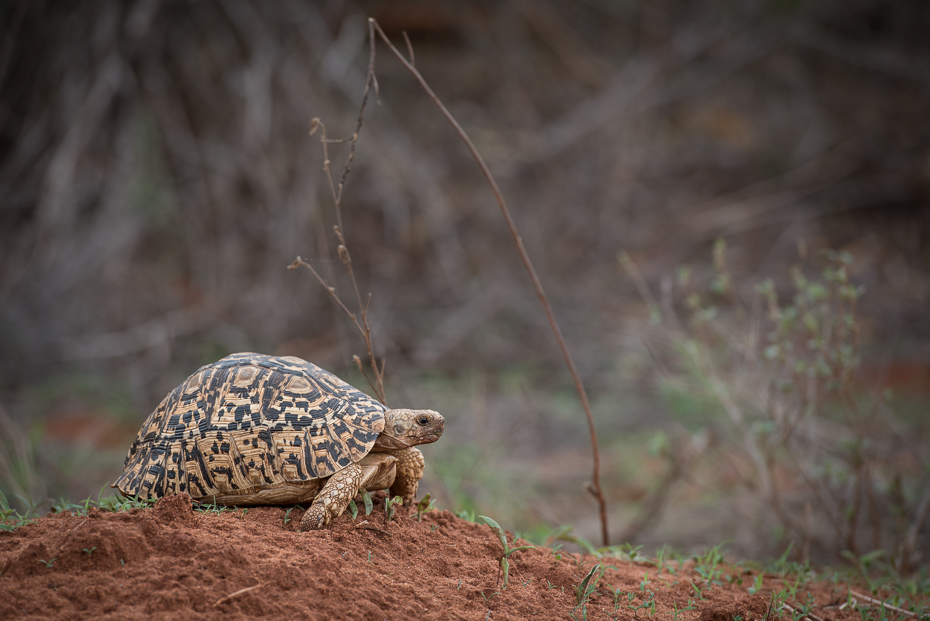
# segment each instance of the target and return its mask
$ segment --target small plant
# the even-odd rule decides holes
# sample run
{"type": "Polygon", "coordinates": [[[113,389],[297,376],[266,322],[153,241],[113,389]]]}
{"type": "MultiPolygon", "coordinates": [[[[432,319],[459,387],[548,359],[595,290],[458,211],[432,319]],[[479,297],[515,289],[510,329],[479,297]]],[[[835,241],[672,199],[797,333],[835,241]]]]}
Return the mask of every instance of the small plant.
{"type": "Polygon", "coordinates": [[[651,561],[656,567],[658,571],[657,575],[661,575],[663,570],[668,568],[665,567],[665,561],[666,547],[664,544],[663,547],[657,552],[657,556],[655,560],[651,561]]]}
{"type": "Polygon", "coordinates": [[[362,489],[359,493],[361,495],[363,503],[365,510],[365,515],[368,516],[372,514],[373,508],[373,503],[372,498],[370,494],[367,490],[362,489]]]}
{"type": "Polygon", "coordinates": [[[503,549],[503,554],[500,558],[500,566],[503,573],[503,584],[502,588],[506,588],[509,580],[509,556],[515,552],[526,549],[535,549],[535,546],[530,545],[511,548],[508,544],[505,531],[496,521],[489,517],[485,516],[477,516],[496,534],[502,545],[503,549]]]}
{"type": "Polygon", "coordinates": [[[605,570],[600,564],[596,564],[588,573],[584,578],[579,585],[573,585],[576,598],[576,604],[575,611],[580,605],[582,613],[582,618],[586,620],[586,610],[587,600],[596,589],[598,582],[605,570]]]}
{"type": "Polygon", "coordinates": [[[711,589],[708,588],[700,589],[694,582],[689,582],[695,594],[700,600],[704,600],[703,592],[711,589]]]}
{"type": "Polygon", "coordinates": [[[403,503],[403,499],[399,496],[394,497],[385,499],[385,505],[386,517],[387,521],[391,521],[394,517],[395,513],[395,507],[403,503]]]}
{"type": "Polygon", "coordinates": [[[695,609],[695,606],[691,605],[692,601],[689,601],[688,605],[682,608],[678,608],[677,602],[673,602],[673,621],[677,621],[679,614],[682,612],[693,610],[695,609]]]}
{"type": "Polygon", "coordinates": [[[756,578],[752,586],[747,589],[749,594],[751,595],[755,594],[759,592],[762,586],[763,578],[763,574],[759,573],[756,578]]]}
{"type": "Polygon", "coordinates": [[[354,500],[355,499],[350,499],[348,507],[352,518],[354,521],[358,515],[358,507],[354,500]]]}
{"type": "Polygon", "coordinates": [[[287,510],[285,514],[284,522],[284,526],[288,524],[290,520],[290,514],[295,508],[300,510],[303,511],[303,507],[300,505],[295,505],[287,510]]]}
{"type": "Polygon", "coordinates": [[[46,568],[51,568],[56,560],[57,560],[57,557],[56,557],[49,560],[39,559],[38,558],[39,562],[44,564],[46,568]]]}
{"type": "Polygon", "coordinates": [[[489,607],[490,601],[494,596],[500,595],[500,591],[496,591],[489,596],[488,596],[483,592],[481,592],[483,599],[484,597],[485,605],[489,607]]]}
{"type": "Polygon", "coordinates": [[[606,589],[607,593],[612,596],[614,608],[615,613],[619,608],[620,604],[620,595],[621,591],[619,587],[615,588],[608,585],[606,589]]]}
{"type": "Polygon", "coordinates": [[[198,503],[197,511],[202,514],[218,514],[230,510],[229,507],[217,505],[215,495],[211,503],[198,503]]]}
{"type": "Polygon", "coordinates": [[[90,555],[97,549],[97,545],[93,547],[88,549],[89,548],[83,548],[83,552],[89,555],[90,555]]]}
{"type": "Polygon", "coordinates": [[[426,493],[424,497],[417,503],[416,508],[417,513],[416,514],[418,523],[422,520],[422,515],[434,509],[435,500],[431,498],[429,493],[426,493]]]}
{"type": "Polygon", "coordinates": [[[654,615],[656,607],[655,594],[651,591],[647,592],[649,599],[644,599],[643,603],[638,606],[630,605],[627,607],[632,610],[634,615],[641,609],[646,609],[650,617],[654,615]]]}
{"type": "MultiPolygon", "coordinates": [[[[23,526],[34,522],[35,520],[28,517],[31,513],[30,509],[24,514],[20,514],[15,510],[10,507],[6,498],[2,491],[0,491],[0,531],[11,531],[23,526]]],[[[27,506],[31,506],[30,503],[23,501],[27,506]]]]}

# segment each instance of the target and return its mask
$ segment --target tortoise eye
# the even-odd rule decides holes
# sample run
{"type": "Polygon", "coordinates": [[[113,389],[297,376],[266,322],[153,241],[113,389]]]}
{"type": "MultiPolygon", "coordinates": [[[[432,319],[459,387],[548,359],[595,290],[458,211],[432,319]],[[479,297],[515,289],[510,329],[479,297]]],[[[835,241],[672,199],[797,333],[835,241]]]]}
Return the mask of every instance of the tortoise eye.
{"type": "Polygon", "coordinates": [[[428,417],[424,415],[422,415],[417,418],[417,422],[420,426],[424,426],[428,425],[429,421],[428,417]]]}

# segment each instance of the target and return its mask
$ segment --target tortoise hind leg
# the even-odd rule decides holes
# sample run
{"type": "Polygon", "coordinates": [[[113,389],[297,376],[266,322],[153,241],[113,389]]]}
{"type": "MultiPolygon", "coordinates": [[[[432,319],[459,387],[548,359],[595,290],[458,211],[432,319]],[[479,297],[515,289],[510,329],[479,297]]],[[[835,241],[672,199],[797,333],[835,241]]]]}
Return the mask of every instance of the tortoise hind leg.
{"type": "Polygon", "coordinates": [[[319,492],[311,506],[302,517],[299,530],[303,531],[323,528],[333,519],[343,513],[349,502],[356,494],[362,481],[362,467],[353,462],[343,469],[333,474],[319,492]]]}
{"type": "Polygon", "coordinates": [[[333,474],[316,496],[310,508],[301,519],[299,531],[321,529],[344,512],[349,503],[356,495],[360,488],[373,489],[382,489],[392,484],[394,480],[394,467],[397,460],[392,456],[384,454],[369,454],[359,463],[352,463],[344,469],[333,474]]]}

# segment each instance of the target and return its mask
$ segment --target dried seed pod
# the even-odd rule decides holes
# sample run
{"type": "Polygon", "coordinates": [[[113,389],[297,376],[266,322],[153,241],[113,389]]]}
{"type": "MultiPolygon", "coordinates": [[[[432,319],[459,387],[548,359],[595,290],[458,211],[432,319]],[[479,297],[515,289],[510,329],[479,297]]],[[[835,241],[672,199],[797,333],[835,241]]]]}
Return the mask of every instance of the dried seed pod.
{"type": "Polygon", "coordinates": [[[338,256],[348,268],[351,264],[351,259],[349,253],[345,245],[340,244],[337,249],[338,256]]]}

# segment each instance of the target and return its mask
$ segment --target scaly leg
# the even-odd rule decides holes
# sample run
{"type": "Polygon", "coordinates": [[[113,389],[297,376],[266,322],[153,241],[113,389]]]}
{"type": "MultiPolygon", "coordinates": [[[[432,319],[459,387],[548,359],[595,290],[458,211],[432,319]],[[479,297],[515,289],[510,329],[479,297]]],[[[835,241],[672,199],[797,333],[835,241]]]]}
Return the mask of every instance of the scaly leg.
{"type": "Polygon", "coordinates": [[[404,449],[385,452],[397,459],[396,466],[396,477],[390,488],[390,496],[400,496],[406,506],[412,504],[417,492],[419,480],[423,477],[425,462],[422,452],[414,447],[404,449]]]}
{"type": "Polygon", "coordinates": [[[333,474],[319,492],[311,506],[302,517],[299,530],[303,531],[320,529],[327,525],[330,521],[343,513],[351,500],[357,494],[363,478],[363,469],[358,463],[351,463],[346,468],[333,474]]]}

